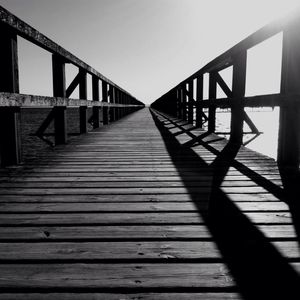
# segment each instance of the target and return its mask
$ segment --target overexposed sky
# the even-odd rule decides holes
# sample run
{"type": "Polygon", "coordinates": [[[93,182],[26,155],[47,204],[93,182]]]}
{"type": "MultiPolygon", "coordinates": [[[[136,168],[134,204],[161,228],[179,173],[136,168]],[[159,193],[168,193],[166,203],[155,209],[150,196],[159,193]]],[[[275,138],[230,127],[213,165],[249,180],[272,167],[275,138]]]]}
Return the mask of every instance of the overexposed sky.
{"type": "MultiPolygon", "coordinates": [[[[295,9],[299,2],[295,0],[209,0],[50,0],[0,0],[1,5],[83,60],[145,103],[150,103],[188,76],[244,38],[269,22],[295,9]]],[[[269,93],[278,88],[280,71],[280,35],[262,45],[251,49],[248,53],[247,94],[269,93]],[[266,71],[274,75],[273,84],[261,81],[268,77],[266,71]]],[[[21,92],[25,93],[47,95],[52,95],[51,70],[51,56],[46,52],[20,39],[19,45],[20,65],[20,80],[21,92]]],[[[70,81],[75,71],[68,67],[68,80],[70,81]]]]}

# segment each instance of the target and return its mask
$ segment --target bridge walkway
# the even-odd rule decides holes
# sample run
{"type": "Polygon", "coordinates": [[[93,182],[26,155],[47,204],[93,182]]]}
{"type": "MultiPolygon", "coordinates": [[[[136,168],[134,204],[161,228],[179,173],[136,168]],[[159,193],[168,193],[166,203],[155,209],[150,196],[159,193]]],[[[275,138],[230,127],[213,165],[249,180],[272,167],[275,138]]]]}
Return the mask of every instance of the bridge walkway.
{"type": "Polygon", "coordinates": [[[299,299],[299,275],[300,267],[298,209],[296,190],[294,184],[284,182],[274,160],[246,148],[229,144],[225,139],[196,128],[184,121],[172,118],[146,108],[131,114],[108,126],[100,128],[74,139],[67,145],[57,146],[55,151],[41,153],[38,158],[32,156],[22,167],[2,169],[0,175],[0,299],[110,299],[274,299],[285,294],[287,300],[292,294],[299,299]]]}

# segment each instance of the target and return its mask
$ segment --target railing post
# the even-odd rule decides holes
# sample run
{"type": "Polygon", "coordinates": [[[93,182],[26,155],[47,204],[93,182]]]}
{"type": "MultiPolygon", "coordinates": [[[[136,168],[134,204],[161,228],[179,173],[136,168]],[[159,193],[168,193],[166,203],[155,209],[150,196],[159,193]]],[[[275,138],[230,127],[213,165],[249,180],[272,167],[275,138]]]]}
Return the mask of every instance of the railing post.
{"type": "Polygon", "coordinates": [[[66,89],[65,70],[65,62],[63,58],[58,55],[54,54],[52,56],[52,68],[53,88],[53,96],[56,97],[61,97],[66,98],[66,89]]]}
{"type": "MultiPolygon", "coordinates": [[[[85,70],[80,69],[79,72],[80,76],[79,87],[79,98],[85,100],[87,99],[87,74],[85,70]]],[[[87,123],[87,106],[80,106],[79,109],[79,113],[80,125],[79,123],[80,134],[84,134],[88,132],[87,123]]]]}
{"type": "Polygon", "coordinates": [[[182,89],[182,119],[186,121],[188,119],[187,116],[188,107],[187,104],[187,95],[185,91],[186,89],[186,83],[184,83],[182,89]]]}
{"type": "MultiPolygon", "coordinates": [[[[117,88],[114,88],[114,104],[118,104],[119,98],[119,92],[117,88]]],[[[114,107],[114,117],[116,122],[119,119],[118,114],[118,108],[116,107],[114,107]]]]}
{"type": "Polygon", "coordinates": [[[178,90],[178,108],[179,106],[178,111],[178,118],[181,119],[183,118],[183,94],[182,89],[179,85],[178,90]]]}
{"type": "Polygon", "coordinates": [[[188,82],[188,123],[193,124],[194,116],[194,110],[193,98],[194,91],[193,93],[194,87],[193,80],[192,80],[188,82]]]}
{"type": "Polygon", "coordinates": [[[53,108],[54,112],[54,127],[55,145],[64,144],[67,142],[67,124],[66,111],[66,107],[64,106],[57,106],[53,108]]]}
{"type": "Polygon", "coordinates": [[[232,90],[232,94],[234,101],[233,105],[231,109],[231,120],[230,141],[234,143],[242,144],[243,140],[243,133],[244,113],[243,98],[245,95],[246,77],[247,57],[247,53],[245,50],[233,57],[233,71],[232,90]]]}
{"type": "Polygon", "coordinates": [[[1,61],[0,76],[0,91],[3,92],[15,93],[19,93],[19,87],[18,64],[18,57],[17,40],[17,36],[12,30],[5,26],[6,25],[0,24],[1,39],[0,56],[1,61]]]}
{"type": "Polygon", "coordinates": [[[203,99],[203,75],[199,75],[196,80],[196,126],[200,128],[202,128],[202,118],[203,110],[201,106],[201,102],[203,99]]]}
{"type": "MultiPolygon", "coordinates": [[[[110,103],[113,104],[115,103],[115,89],[111,84],[110,87],[110,93],[109,91],[110,97],[110,103]]],[[[110,107],[109,113],[110,121],[110,122],[114,122],[115,120],[115,109],[114,107],[110,107]]]]}
{"type": "Polygon", "coordinates": [[[0,110],[0,153],[1,165],[4,166],[19,164],[21,161],[21,148],[20,125],[20,107],[1,107],[0,110]]]}
{"type": "MultiPolygon", "coordinates": [[[[300,105],[295,103],[291,103],[284,105],[280,107],[279,128],[278,151],[278,164],[283,167],[287,167],[293,169],[299,169],[300,149],[300,105]]],[[[300,94],[300,51],[299,20],[293,22],[283,30],[283,49],[282,60],[281,91],[282,94],[300,94]]]]}
{"type": "MultiPolygon", "coordinates": [[[[210,106],[208,112],[208,132],[212,133],[215,132],[216,124],[216,107],[214,106],[210,106]]],[[[209,99],[216,99],[217,84],[216,77],[216,73],[214,72],[210,72],[209,75],[209,99]]]]}
{"type": "Polygon", "coordinates": [[[79,109],[80,125],[80,134],[84,134],[88,132],[87,123],[87,106],[80,106],[79,109]]]}
{"type": "MultiPolygon", "coordinates": [[[[97,76],[93,75],[92,78],[92,97],[93,101],[99,101],[99,79],[97,76]]],[[[100,123],[99,110],[99,106],[94,106],[92,107],[93,123],[93,129],[99,128],[100,123]]]]}
{"type": "MultiPolygon", "coordinates": [[[[102,84],[102,102],[107,103],[108,101],[108,85],[107,83],[103,81],[102,84]]],[[[103,110],[103,125],[108,125],[109,120],[108,119],[108,107],[105,107],[104,105],[103,110]]]]}
{"type": "MultiPolygon", "coordinates": [[[[20,108],[16,107],[2,107],[0,110],[0,159],[2,167],[3,166],[21,163],[21,149],[20,126],[20,108]]],[[[17,37],[14,32],[4,25],[0,25],[1,38],[0,57],[1,68],[0,69],[0,92],[19,93],[18,59],[17,41],[17,37]]]]}

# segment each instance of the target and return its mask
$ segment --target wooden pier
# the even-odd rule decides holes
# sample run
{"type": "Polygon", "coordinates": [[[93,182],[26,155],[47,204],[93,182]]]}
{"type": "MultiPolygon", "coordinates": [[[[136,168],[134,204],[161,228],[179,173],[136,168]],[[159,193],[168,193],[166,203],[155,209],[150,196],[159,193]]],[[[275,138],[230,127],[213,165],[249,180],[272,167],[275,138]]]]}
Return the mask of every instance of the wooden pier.
{"type": "Polygon", "coordinates": [[[300,57],[297,47],[300,43],[296,29],[297,20],[265,27],[240,43],[179,84],[152,104],[150,109],[132,95],[0,6],[0,30],[3,44],[0,50],[0,162],[0,300],[94,299],[144,300],[155,299],[209,299],[213,300],[242,299],[300,299],[300,238],[299,131],[297,126],[300,119],[299,99],[300,57]],[[281,31],[284,33],[282,84],[281,94],[245,97],[246,52],[249,48],[281,31]],[[52,53],[53,81],[53,97],[19,94],[18,83],[17,36],[21,36],[52,53]],[[261,134],[246,113],[244,107],[279,106],[281,110],[278,161],[243,147],[243,124],[247,122],[252,134],[261,134]],[[20,116],[22,109],[47,106],[51,110],[35,135],[53,147],[22,160],[20,132],[20,116]],[[232,114],[229,140],[219,137],[216,131],[216,112],[217,108],[229,108],[232,114]],[[68,141],[67,115],[69,106],[78,109],[80,134],[68,141]],[[67,88],[65,80],[65,66],[68,62],[78,67],[78,74],[67,88]],[[233,85],[229,88],[218,71],[233,66],[233,85]],[[209,99],[203,100],[203,76],[209,73],[209,99]],[[87,100],[87,75],[92,75],[92,88],[93,100],[87,100]],[[229,98],[216,100],[217,84],[229,98]],[[80,99],[69,98],[78,85],[80,99]],[[53,123],[53,142],[45,130],[53,123]],[[94,111],[90,119],[86,113],[89,107],[94,111]],[[88,132],[88,123],[92,124],[93,130],[88,132]]]}
{"type": "Polygon", "coordinates": [[[0,273],[1,299],[137,299],[242,299],[243,293],[258,299],[260,295],[278,295],[299,288],[300,255],[297,230],[294,220],[300,212],[286,202],[283,194],[281,178],[275,161],[245,148],[234,149],[226,148],[226,141],[212,134],[206,136],[191,147],[191,133],[198,136],[206,133],[187,124],[155,114],[153,118],[147,108],[133,114],[108,127],[99,129],[77,139],[65,146],[60,146],[53,154],[45,153],[29,161],[18,171],[2,171],[0,179],[0,226],[1,256],[0,273]]]}

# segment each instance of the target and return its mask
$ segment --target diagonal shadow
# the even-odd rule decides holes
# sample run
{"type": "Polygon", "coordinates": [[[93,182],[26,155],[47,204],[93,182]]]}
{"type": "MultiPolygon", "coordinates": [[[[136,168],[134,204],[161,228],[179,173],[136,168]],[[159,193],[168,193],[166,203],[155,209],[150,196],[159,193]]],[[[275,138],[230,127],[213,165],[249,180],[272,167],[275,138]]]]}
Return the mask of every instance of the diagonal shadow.
{"type": "MultiPolygon", "coordinates": [[[[201,144],[218,156],[210,166],[196,153],[191,148],[181,145],[175,137],[164,127],[155,113],[151,111],[154,121],[160,132],[171,159],[192,199],[198,207],[199,211],[212,235],[214,240],[218,247],[226,264],[228,267],[236,283],[239,291],[244,299],[300,299],[300,281],[299,276],[290,264],[288,260],[277,250],[256,226],[225,194],[220,187],[229,168],[233,166],[243,168],[244,174],[249,173],[251,179],[255,172],[244,166],[236,162],[235,158],[240,147],[229,142],[221,152],[202,141],[201,144]],[[199,195],[193,194],[188,183],[189,179],[179,163],[175,158],[179,151],[182,156],[189,156],[193,166],[198,165],[199,169],[192,168],[198,177],[207,176],[207,172],[202,170],[209,168],[212,176],[212,187],[210,196],[208,213],[201,212],[199,201],[199,195]]],[[[256,182],[261,182],[263,187],[267,189],[274,189],[276,194],[280,192],[274,188],[273,183],[269,184],[265,178],[262,179],[255,173],[256,182]]]]}

